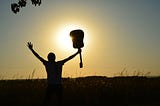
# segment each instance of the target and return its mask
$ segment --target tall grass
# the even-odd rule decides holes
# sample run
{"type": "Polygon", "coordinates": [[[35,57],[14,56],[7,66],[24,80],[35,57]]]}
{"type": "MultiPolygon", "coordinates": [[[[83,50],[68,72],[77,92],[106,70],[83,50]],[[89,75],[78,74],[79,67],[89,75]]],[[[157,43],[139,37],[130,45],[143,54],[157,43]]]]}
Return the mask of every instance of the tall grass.
{"type": "Polygon", "coordinates": [[[137,70],[133,71],[130,72],[130,70],[129,72],[127,68],[124,68],[120,73],[119,71],[116,75],[115,73],[115,76],[122,76],[120,77],[128,76],[132,76],[136,77],[134,76],[139,77],[150,77],[151,76],[151,72],[145,72],[137,70]]]}
{"type": "MultiPolygon", "coordinates": [[[[68,78],[63,78],[63,86],[64,90],[63,95],[63,104],[71,106],[125,106],[160,106],[160,100],[159,102],[160,94],[160,77],[154,78],[141,77],[137,76],[123,77],[116,77],[110,78],[99,76],[90,76],[90,77],[68,78]]],[[[0,94],[1,106],[9,106],[13,105],[18,106],[37,106],[41,104],[45,95],[46,81],[45,79],[28,79],[26,80],[1,80],[0,83],[0,94]]]]}

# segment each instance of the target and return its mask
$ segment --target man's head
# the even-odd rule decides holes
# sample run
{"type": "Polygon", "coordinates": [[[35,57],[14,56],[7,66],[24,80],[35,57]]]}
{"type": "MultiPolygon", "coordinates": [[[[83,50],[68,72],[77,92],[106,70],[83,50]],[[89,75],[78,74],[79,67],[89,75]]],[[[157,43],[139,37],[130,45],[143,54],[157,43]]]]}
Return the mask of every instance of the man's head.
{"type": "Polygon", "coordinates": [[[56,57],[54,53],[50,52],[47,57],[48,59],[48,61],[55,61],[55,59],[56,57]]]}

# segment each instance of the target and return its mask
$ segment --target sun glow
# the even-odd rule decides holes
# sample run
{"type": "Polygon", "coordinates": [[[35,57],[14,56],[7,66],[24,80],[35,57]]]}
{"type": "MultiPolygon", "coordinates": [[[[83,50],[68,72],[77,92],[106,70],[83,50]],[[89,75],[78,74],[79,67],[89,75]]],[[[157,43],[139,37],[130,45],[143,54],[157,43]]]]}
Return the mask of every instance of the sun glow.
{"type": "Polygon", "coordinates": [[[60,27],[57,34],[57,41],[56,41],[58,46],[60,46],[58,47],[64,50],[71,50],[72,49],[73,51],[72,41],[70,35],[69,35],[72,30],[78,29],[82,29],[83,31],[83,28],[79,26],[73,25],[65,25],[67,26],[60,27]]]}

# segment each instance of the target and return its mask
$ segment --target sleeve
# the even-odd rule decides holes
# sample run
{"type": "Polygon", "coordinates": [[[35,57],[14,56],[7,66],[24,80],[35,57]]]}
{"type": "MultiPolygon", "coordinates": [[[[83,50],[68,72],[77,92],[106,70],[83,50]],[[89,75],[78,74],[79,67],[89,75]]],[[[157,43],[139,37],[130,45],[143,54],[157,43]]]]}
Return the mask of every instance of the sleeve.
{"type": "Polygon", "coordinates": [[[47,62],[48,61],[44,60],[40,62],[44,63],[42,64],[46,66],[47,62]]]}
{"type": "Polygon", "coordinates": [[[59,63],[62,67],[64,65],[65,61],[61,60],[62,61],[58,61],[58,65],[59,63]]]}

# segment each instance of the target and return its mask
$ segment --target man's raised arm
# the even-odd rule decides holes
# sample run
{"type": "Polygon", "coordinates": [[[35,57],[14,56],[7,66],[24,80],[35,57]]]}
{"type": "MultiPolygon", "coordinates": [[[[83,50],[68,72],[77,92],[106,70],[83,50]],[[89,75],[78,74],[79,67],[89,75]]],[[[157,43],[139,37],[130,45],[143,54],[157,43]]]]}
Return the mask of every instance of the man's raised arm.
{"type": "Polygon", "coordinates": [[[64,63],[72,59],[78,54],[81,52],[81,49],[77,49],[79,50],[74,54],[63,60],[62,59],[63,63],[64,63]]]}
{"type": "Polygon", "coordinates": [[[27,45],[28,47],[32,52],[41,62],[45,62],[45,60],[41,57],[37,54],[39,53],[36,53],[33,49],[33,44],[31,42],[27,42],[27,45]]]}

